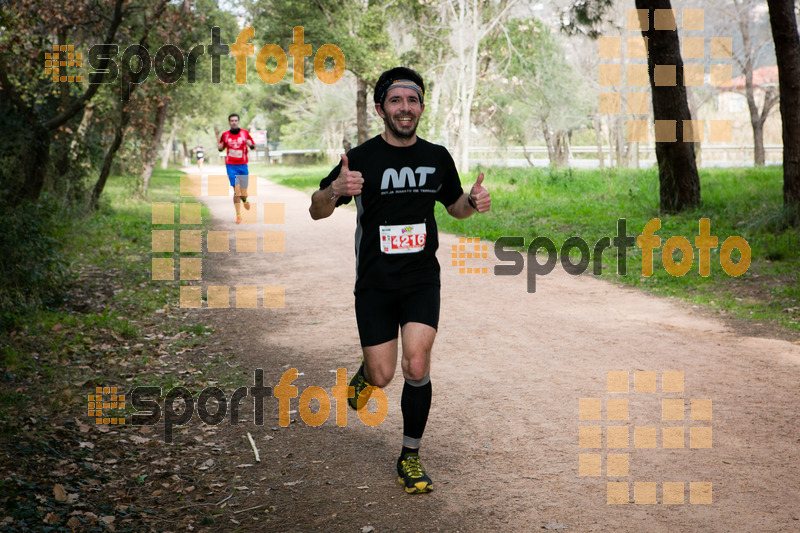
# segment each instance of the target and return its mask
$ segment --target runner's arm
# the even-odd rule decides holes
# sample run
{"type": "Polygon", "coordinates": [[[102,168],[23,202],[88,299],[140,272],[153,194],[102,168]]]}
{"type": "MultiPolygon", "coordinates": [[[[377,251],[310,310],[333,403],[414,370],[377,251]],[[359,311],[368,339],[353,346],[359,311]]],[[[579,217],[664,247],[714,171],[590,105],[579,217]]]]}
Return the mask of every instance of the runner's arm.
{"type": "Polygon", "coordinates": [[[488,190],[482,186],[484,175],[481,171],[475,183],[471,188],[469,194],[462,194],[454,203],[447,207],[448,213],[455,218],[462,219],[469,217],[476,212],[481,213],[489,211],[491,207],[491,196],[488,190]]]}
{"type": "Polygon", "coordinates": [[[313,220],[317,220],[329,217],[333,212],[336,206],[337,197],[332,197],[331,191],[333,187],[333,182],[331,185],[323,189],[320,189],[314,192],[312,196],[312,202],[309,211],[313,220]]]}
{"type": "Polygon", "coordinates": [[[477,212],[469,203],[468,198],[468,194],[464,193],[452,204],[446,207],[448,213],[456,219],[465,219],[477,212]]]}
{"type": "Polygon", "coordinates": [[[348,204],[352,197],[361,193],[364,180],[360,171],[350,170],[347,156],[343,154],[341,163],[332,171],[330,175],[321,182],[321,186],[338,171],[338,176],[330,182],[328,186],[317,191],[312,196],[312,203],[309,209],[312,219],[316,220],[330,216],[333,212],[338,202],[348,204]]]}

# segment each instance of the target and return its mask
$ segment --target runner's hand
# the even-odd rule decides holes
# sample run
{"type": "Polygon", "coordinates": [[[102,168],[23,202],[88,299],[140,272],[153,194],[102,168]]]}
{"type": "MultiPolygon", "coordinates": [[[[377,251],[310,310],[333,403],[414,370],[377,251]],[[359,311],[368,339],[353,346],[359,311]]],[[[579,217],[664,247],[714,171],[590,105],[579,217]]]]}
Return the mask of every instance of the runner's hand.
{"type": "Polygon", "coordinates": [[[482,213],[488,211],[491,206],[491,197],[488,190],[482,186],[482,183],[485,175],[481,172],[478,176],[477,180],[470,190],[470,195],[476,206],[477,212],[482,213]]]}
{"type": "Polygon", "coordinates": [[[360,171],[354,171],[349,169],[347,155],[341,155],[342,164],[339,176],[332,184],[333,193],[339,196],[355,196],[361,194],[362,187],[364,180],[360,171]]]}

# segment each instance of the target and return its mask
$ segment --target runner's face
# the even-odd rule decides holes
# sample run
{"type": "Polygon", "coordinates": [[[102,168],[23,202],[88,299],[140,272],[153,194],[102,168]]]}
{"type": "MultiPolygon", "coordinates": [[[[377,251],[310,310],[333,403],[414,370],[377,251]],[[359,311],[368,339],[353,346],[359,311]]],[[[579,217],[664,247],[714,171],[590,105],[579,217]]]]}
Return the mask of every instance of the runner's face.
{"type": "Polygon", "coordinates": [[[229,119],[229,124],[232,130],[239,127],[239,118],[234,116],[229,119]]]}
{"type": "Polygon", "coordinates": [[[419,95],[412,89],[402,87],[389,90],[382,106],[378,106],[379,115],[384,119],[387,133],[401,140],[408,140],[415,136],[420,116],[424,109],[424,104],[420,103],[419,95]]]}

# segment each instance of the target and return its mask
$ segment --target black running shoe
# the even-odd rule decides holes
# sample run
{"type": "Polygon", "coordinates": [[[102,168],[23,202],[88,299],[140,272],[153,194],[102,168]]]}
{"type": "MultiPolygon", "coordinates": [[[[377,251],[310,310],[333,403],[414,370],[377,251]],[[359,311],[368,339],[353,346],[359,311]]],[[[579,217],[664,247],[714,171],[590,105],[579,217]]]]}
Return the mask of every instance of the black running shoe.
{"type": "Polygon", "coordinates": [[[397,462],[398,480],[408,494],[421,494],[433,491],[433,484],[431,478],[425,473],[425,469],[421,464],[419,454],[408,454],[404,457],[400,457],[397,462]]]}
{"type": "Polygon", "coordinates": [[[349,386],[354,386],[354,396],[348,399],[348,404],[351,409],[358,410],[364,407],[368,401],[371,393],[371,389],[364,395],[364,390],[371,386],[366,380],[364,374],[364,361],[362,356],[362,361],[358,370],[354,375],[349,382],[349,386]]]}

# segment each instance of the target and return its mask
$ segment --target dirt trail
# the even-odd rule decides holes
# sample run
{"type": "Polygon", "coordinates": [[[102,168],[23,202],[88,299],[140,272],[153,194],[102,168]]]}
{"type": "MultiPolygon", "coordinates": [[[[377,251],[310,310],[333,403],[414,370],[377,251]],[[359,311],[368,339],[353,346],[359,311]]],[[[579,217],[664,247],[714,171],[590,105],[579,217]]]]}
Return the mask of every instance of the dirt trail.
{"type": "MultiPolygon", "coordinates": [[[[432,369],[434,401],[421,452],[436,486],[434,494],[408,497],[395,482],[394,463],[401,444],[400,378],[388,386],[389,414],[381,426],[367,427],[349,411],[347,427],[336,427],[334,411],[322,427],[308,427],[295,412],[296,423],[277,430],[277,400],[268,400],[265,427],[248,426],[262,449],[263,467],[242,475],[266,482],[266,498],[276,509],[258,524],[264,530],[358,531],[366,525],[379,530],[531,531],[566,526],[568,531],[800,531],[800,346],[783,341],[737,336],[718,321],[705,318],[688,306],[615,286],[590,276],[572,277],[561,271],[537,279],[537,293],[527,294],[525,276],[461,275],[450,264],[450,251],[457,238],[442,234],[439,255],[442,271],[442,310],[432,369]],[[579,398],[601,398],[603,421],[579,421],[579,398]],[[606,453],[628,454],[629,476],[606,477],[606,453]],[[606,482],[629,482],[629,505],[607,505],[606,482]],[[602,449],[579,448],[579,430],[583,426],[603,427],[602,449]],[[662,402],[666,398],[685,398],[685,420],[662,421],[662,402]],[[606,449],[606,427],[628,425],[629,442],[626,448],[606,449]],[[602,455],[601,476],[579,476],[579,457],[579,453],[602,455]],[[628,371],[630,390],[627,394],[606,392],[608,371],[628,371]],[[685,483],[683,505],[662,505],[664,481],[685,483]],[[634,483],[656,482],[657,504],[634,504],[634,483]],[[607,399],[628,398],[628,421],[606,421],[607,399]],[[635,371],[656,371],[659,392],[634,392],[635,371]],[[690,482],[712,483],[712,504],[690,504],[690,482]],[[663,370],[684,372],[683,393],[661,392],[663,370]],[[684,449],[663,449],[662,428],[685,428],[684,449]],[[635,448],[633,426],[655,428],[657,448],[635,448]],[[691,420],[692,399],[712,399],[713,421],[691,420]],[[712,427],[712,448],[690,448],[690,428],[712,427]]],[[[334,369],[344,367],[351,374],[361,358],[353,308],[355,210],[339,208],[330,219],[314,222],[308,217],[308,195],[260,180],[256,202],[285,202],[284,225],[234,225],[231,198],[204,198],[214,216],[214,230],[285,230],[285,252],[209,254],[203,269],[203,284],[285,286],[286,308],[203,310],[246,369],[263,368],[267,385],[276,385],[286,367],[303,373],[295,383],[301,392],[313,384],[329,390],[335,383],[334,369]]],[[[240,427],[230,430],[231,445],[242,449],[240,427]]],[[[467,263],[492,268],[495,258],[467,263]]],[[[205,170],[225,174],[221,166],[205,170]]],[[[639,498],[649,487],[639,485],[639,498]]]]}

